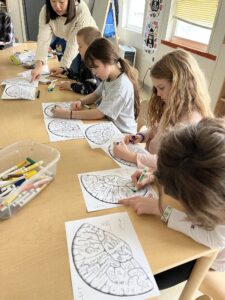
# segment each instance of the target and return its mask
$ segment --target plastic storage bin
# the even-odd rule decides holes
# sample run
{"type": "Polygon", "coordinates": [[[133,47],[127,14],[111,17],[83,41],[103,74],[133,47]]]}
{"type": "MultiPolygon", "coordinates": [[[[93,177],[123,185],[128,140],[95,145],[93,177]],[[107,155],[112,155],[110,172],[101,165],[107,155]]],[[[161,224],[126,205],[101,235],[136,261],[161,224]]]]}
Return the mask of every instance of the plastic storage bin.
{"type": "Polygon", "coordinates": [[[2,175],[0,181],[1,192],[0,197],[0,219],[5,219],[9,217],[14,213],[21,208],[37,195],[40,191],[48,185],[54,178],[56,173],[57,163],[60,157],[60,153],[55,149],[49,146],[37,143],[33,141],[20,141],[15,143],[0,150],[0,174],[22,161],[25,161],[28,157],[37,162],[42,161],[41,166],[37,167],[35,172],[38,172],[28,179],[27,179],[20,185],[16,187],[11,184],[13,189],[9,194],[5,196],[1,196],[4,189],[1,185],[4,185],[2,175]],[[41,181],[45,183],[40,185],[40,184],[41,181]],[[39,182],[39,185],[36,184],[39,182]]]}

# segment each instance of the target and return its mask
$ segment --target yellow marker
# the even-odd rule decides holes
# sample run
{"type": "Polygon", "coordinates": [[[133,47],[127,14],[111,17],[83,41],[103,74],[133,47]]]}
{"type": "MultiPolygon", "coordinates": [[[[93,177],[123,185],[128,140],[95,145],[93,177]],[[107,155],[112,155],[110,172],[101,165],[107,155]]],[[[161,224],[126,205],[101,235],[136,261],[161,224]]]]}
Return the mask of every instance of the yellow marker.
{"type": "MultiPolygon", "coordinates": [[[[14,179],[14,182],[13,180],[9,183],[11,184],[19,180],[24,179],[28,179],[37,174],[37,171],[36,170],[32,170],[28,172],[25,175],[18,178],[14,179]]],[[[9,205],[17,198],[21,191],[19,190],[17,190],[13,195],[3,202],[2,201],[1,205],[7,205],[5,206],[9,205]]]]}
{"type": "Polygon", "coordinates": [[[27,164],[27,161],[23,161],[15,165],[7,170],[0,174],[0,178],[1,177],[16,170],[21,168],[22,167],[27,164]]]}
{"type": "Polygon", "coordinates": [[[40,162],[37,162],[27,167],[25,167],[20,170],[18,171],[20,172],[16,172],[13,174],[10,175],[20,175],[21,173],[21,177],[24,173],[26,173],[42,165],[43,163],[43,161],[38,161],[40,162]]]}

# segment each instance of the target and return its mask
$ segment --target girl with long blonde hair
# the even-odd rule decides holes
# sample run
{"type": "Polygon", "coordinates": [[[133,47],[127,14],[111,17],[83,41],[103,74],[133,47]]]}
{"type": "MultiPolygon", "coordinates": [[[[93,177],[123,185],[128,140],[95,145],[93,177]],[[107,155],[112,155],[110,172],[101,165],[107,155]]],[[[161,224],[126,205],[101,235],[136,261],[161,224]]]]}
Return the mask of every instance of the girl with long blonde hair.
{"type": "Polygon", "coordinates": [[[136,163],[139,168],[146,166],[152,168],[156,168],[157,158],[157,154],[163,134],[171,128],[181,124],[185,125],[199,122],[203,117],[212,116],[209,106],[210,99],[205,78],[196,61],[193,56],[186,51],[182,50],[176,50],[162,57],[159,61],[155,63],[151,70],[150,75],[152,80],[153,86],[152,94],[149,102],[148,115],[148,123],[149,129],[144,132],[140,132],[135,135],[127,135],[122,143],[114,145],[114,154],[118,157],[125,160],[136,163]],[[146,142],[147,154],[130,152],[125,144],[132,143],[141,143],[146,142]]]}

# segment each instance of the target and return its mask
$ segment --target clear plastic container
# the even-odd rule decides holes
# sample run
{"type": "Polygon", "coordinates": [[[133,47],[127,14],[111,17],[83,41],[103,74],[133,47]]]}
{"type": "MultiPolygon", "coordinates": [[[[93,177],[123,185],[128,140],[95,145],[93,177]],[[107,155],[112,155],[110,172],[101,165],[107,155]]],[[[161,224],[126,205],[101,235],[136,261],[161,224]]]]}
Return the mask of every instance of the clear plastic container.
{"type": "MultiPolygon", "coordinates": [[[[4,196],[0,193],[0,219],[7,219],[14,213],[21,208],[31,200],[44,188],[54,179],[56,173],[57,163],[60,157],[59,151],[49,146],[42,144],[37,143],[33,141],[20,141],[15,143],[0,150],[0,174],[15,165],[16,165],[22,161],[25,161],[28,157],[36,162],[43,161],[42,165],[34,169],[38,172],[31,177],[27,179],[20,185],[15,187],[13,182],[10,186],[12,190],[8,195],[4,196]]],[[[0,180],[1,193],[3,188],[2,185],[4,185],[2,177],[0,180]]]]}

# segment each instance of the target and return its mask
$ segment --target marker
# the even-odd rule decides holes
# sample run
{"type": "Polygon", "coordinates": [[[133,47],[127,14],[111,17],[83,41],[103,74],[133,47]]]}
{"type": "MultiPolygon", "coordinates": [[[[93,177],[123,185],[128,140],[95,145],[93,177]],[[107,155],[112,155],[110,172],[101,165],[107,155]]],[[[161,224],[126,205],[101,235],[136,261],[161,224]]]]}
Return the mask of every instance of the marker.
{"type": "Polygon", "coordinates": [[[11,173],[7,176],[11,175],[10,176],[14,177],[14,174],[16,178],[18,174],[19,175],[26,175],[23,173],[26,173],[42,165],[43,163],[43,161],[41,161],[34,163],[27,167],[24,167],[14,173],[11,173]]]}
{"type": "Polygon", "coordinates": [[[15,170],[16,170],[24,166],[24,164],[25,166],[27,162],[25,161],[23,161],[17,164],[5,171],[0,174],[0,178],[5,175],[14,171],[15,170]]]}
{"type": "Polygon", "coordinates": [[[36,189],[42,187],[44,185],[45,185],[51,181],[52,181],[52,178],[48,178],[50,177],[46,178],[36,182],[28,184],[22,187],[22,191],[27,191],[32,189],[36,189]]]}
{"type": "Polygon", "coordinates": [[[37,93],[37,98],[41,97],[40,96],[40,90],[38,90],[37,93]]]}
{"type": "Polygon", "coordinates": [[[142,172],[137,182],[137,184],[140,183],[141,183],[141,182],[145,177],[145,176],[148,171],[148,167],[145,167],[142,172]]]}
{"type": "Polygon", "coordinates": [[[136,139],[137,139],[136,135],[132,135],[130,140],[129,140],[133,145],[136,139]]]}
{"type": "Polygon", "coordinates": [[[15,184],[19,181],[23,179],[28,179],[38,173],[37,172],[36,170],[30,170],[30,171],[23,175],[17,178],[12,179],[8,181],[6,181],[0,182],[1,187],[4,187],[15,183],[15,184]]]}

